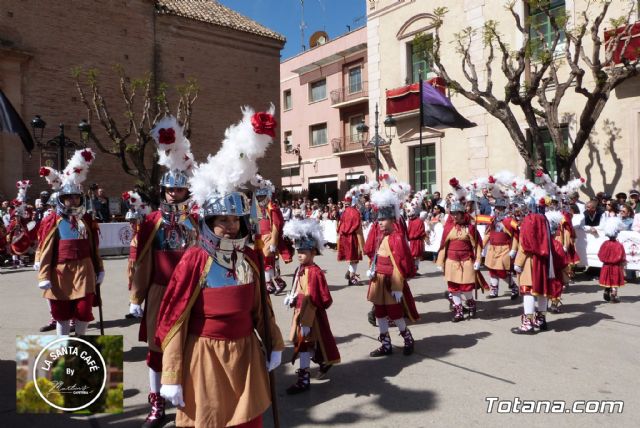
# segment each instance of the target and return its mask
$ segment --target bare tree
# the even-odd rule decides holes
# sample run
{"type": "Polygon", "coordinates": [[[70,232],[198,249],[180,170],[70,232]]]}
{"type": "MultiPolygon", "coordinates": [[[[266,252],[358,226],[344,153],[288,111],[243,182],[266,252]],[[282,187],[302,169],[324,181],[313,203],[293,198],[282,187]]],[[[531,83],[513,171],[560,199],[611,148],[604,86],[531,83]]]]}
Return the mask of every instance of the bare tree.
{"type": "Polygon", "coordinates": [[[568,21],[564,9],[552,10],[550,0],[524,0],[526,10],[536,10],[547,18],[552,32],[545,34],[537,24],[517,13],[515,0],[511,0],[505,6],[514,20],[508,29],[521,35],[522,45],[515,48],[509,46],[504,35],[500,33],[498,21],[488,20],[481,29],[466,28],[456,34],[453,43],[461,59],[461,69],[467,82],[463,84],[452,78],[442,62],[440,34],[448,8],[439,8],[434,11],[436,18],[435,31],[432,38],[420,33],[413,42],[423,47],[425,55],[430,55],[438,75],[445,80],[449,88],[481,106],[505,126],[521,156],[532,171],[541,168],[547,173],[543,135],[547,131],[554,143],[558,185],[564,184],[570,179],[572,165],[587,142],[594,126],[614,89],[626,80],[638,74],[638,59],[627,53],[634,21],[635,5],[632,1],[625,16],[608,20],[613,30],[607,32],[610,39],[605,43],[601,29],[613,0],[589,0],[574,24],[568,21]],[[571,88],[584,97],[584,104],[576,122],[577,132],[570,145],[566,142],[559,110],[562,99],[571,88]],[[480,36],[486,57],[480,62],[472,61],[472,41],[480,36]],[[494,88],[494,73],[497,66],[506,79],[505,88],[494,88]],[[530,135],[530,141],[519,125],[518,110],[523,116],[530,135]]]}
{"type": "MultiPolygon", "coordinates": [[[[124,125],[118,123],[102,94],[98,79],[98,71],[94,69],[83,70],[79,68],[73,69],[72,72],[81,101],[87,109],[88,122],[93,123],[95,118],[105,131],[109,139],[108,143],[103,141],[93,131],[89,137],[100,151],[118,158],[122,169],[125,173],[136,178],[138,183],[155,204],[158,198],[159,167],[157,163],[157,155],[150,132],[156,123],[166,115],[172,114],[167,95],[168,85],[164,83],[155,84],[151,72],[142,78],[131,79],[120,64],[113,67],[119,80],[119,87],[124,107],[124,125]],[[149,145],[151,152],[146,152],[149,145]]],[[[182,85],[176,86],[179,99],[174,115],[183,126],[187,138],[190,133],[192,106],[198,95],[198,86],[195,80],[189,79],[182,85]]]]}

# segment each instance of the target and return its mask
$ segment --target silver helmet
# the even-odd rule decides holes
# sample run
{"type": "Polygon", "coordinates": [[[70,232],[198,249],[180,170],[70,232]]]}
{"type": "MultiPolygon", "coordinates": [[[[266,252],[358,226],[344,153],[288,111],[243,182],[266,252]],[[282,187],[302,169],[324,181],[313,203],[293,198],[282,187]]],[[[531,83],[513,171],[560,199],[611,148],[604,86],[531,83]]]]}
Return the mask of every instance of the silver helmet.
{"type": "Polygon", "coordinates": [[[160,181],[160,186],[166,188],[189,188],[188,182],[189,178],[185,172],[178,169],[173,169],[163,174],[160,181]]]}
{"type": "Polygon", "coordinates": [[[79,216],[85,214],[85,199],[81,184],[71,183],[66,183],[60,187],[60,188],[55,194],[51,196],[51,200],[55,200],[57,207],[58,214],[66,215],[79,216]],[[80,202],[79,206],[73,207],[65,207],[64,200],[66,196],[71,196],[76,195],[80,197],[80,202]]]}
{"type": "Polygon", "coordinates": [[[240,231],[241,237],[246,238],[250,231],[249,217],[251,210],[250,201],[244,193],[235,191],[224,194],[214,194],[208,197],[203,205],[199,208],[200,224],[201,233],[207,236],[213,234],[207,224],[207,220],[216,216],[235,216],[240,217],[240,231]]]}
{"type": "Polygon", "coordinates": [[[451,203],[449,210],[451,213],[456,212],[465,212],[465,206],[463,202],[457,201],[455,201],[451,203]]]}

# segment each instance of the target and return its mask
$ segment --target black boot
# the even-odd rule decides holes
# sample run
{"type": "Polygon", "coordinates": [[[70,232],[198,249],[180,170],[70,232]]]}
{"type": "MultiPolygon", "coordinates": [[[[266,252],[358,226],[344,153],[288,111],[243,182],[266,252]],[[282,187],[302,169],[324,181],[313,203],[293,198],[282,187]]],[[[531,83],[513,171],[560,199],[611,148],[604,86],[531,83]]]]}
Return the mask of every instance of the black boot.
{"type": "Polygon", "coordinates": [[[296,371],[298,378],[296,382],[288,388],[286,389],[286,393],[290,395],[298,394],[303,392],[309,390],[310,386],[310,373],[308,368],[300,369],[296,371]]]}
{"type": "Polygon", "coordinates": [[[155,428],[160,427],[163,425],[165,417],[165,399],[158,393],[150,393],[148,397],[148,401],[151,405],[151,410],[145,421],[142,426],[142,428],[155,428]]]}
{"type": "Polygon", "coordinates": [[[547,331],[548,329],[548,325],[547,325],[545,312],[543,312],[537,311],[535,315],[533,322],[534,327],[538,328],[542,331],[547,331]]]}
{"type": "Polygon", "coordinates": [[[477,302],[473,299],[468,299],[466,303],[468,309],[469,315],[469,319],[474,318],[476,318],[477,314],[477,302]]]}
{"type": "Polygon", "coordinates": [[[525,314],[524,314],[522,315],[521,316],[521,326],[516,328],[512,328],[511,332],[512,331],[515,334],[534,334],[535,332],[533,322],[531,318],[525,314]]]}
{"type": "Polygon", "coordinates": [[[611,290],[608,286],[607,288],[605,288],[603,295],[604,300],[608,302],[611,301],[611,290]]]}
{"type": "Polygon", "coordinates": [[[408,356],[412,354],[414,350],[414,340],[411,333],[409,329],[408,328],[403,331],[400,332],[400,334],[403,338],[404,339],[404,343],[403,354],[408,356]]]}
{"type": "Polygon", "coordinates": [[[282,278],[278,277],[274,278],[275,288],[274,295],[278,295],[283,292],[286,288],[287,284],[286,283],[282,278]]]}
{"type": "Polygon", "coordinates": [[[460,303],[459,305],[454,305],[453,308],[454,315],[452,319],[453,322],[458,322],[464,319],[464,314],[463,307],[460,303]]]}
{"type": "Polygon", "coordinates": [[[326,375],[331,368],[333,364],[326,364],[321,362],[319,365],[319,370],[316,376],[316,379],[322,379],[326,377],[326,375]]]}
{"type": "Polygon", "coordinates": [[[370,353],[370,357],[378,357],[390,355],[392,354],[392,348],[389,333],[381,334],[378,339],[381,343],[381,346],[370,353]]]}

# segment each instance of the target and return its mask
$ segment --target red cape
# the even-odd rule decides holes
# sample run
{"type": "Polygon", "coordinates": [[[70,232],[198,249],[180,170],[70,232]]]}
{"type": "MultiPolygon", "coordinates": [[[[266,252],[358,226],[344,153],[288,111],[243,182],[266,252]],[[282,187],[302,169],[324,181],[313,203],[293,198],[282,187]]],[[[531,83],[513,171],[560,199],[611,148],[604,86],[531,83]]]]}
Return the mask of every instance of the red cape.
{"type": "Polygon", "coordinates": [[[396,266],[405,279],[403,289],[403,301],[405,314],[412,321],[418,320],[420,316],[417,310],[414,298],[408,284],[407,279],[414,277],[416,273],[416,267],[404,234],[400,230],[396,230],[388,236],[388,241],[391,252],[391,256],[396,266]]]}
{"type": "Polygon", "coordinates": [[[313,360],[317,363],[323,362],[328,363],[338,362],[341,358],[333,335],[331,331],[326,311],[332,304],[332,298],[322,269],[318,266],[314,264],[305,268],[305,274],[308,275],[308,289],[310,300],[316,308],[316,318],[318,322],[320,333],[321,346],[316,347],[313,360]]]}
{"type": "Polygon", "coordinates": [[[340,218],[338,225],[338,248],[337,261],[351,261],[362,260],[362,255],[360,251],[357,232],[361,226],[361,219],[360,212],[355,208],[349,205],[345,210],[340,218]]]}
{"type": "Polygon", "coordinates": [[[624,275],[624,271],[622,264],[626,262],[626,256],[624,248],[622,244],[615,240],[608,240],[601,245],[598,256],[603,263],[600,273],[599,283],[602,285],[613,286],[620,286],[625,284],[624,275]]]}
{"type": "Polygon", "coordinates": [[[420,257],[424,251],[424,240],[426,236],[426,232],[423,220],[418,217],[416,217],[409,220],[408,229],[408,236],[410,249],[412,257],[415,258],[420,257]]]}
{"type": "Polygon", "coordinates": [[[548,225],[546,218],[543,214],[529,214],[524,219],[520,228],[520,243],[525,253],[531,255],[532,261],[532,273],[531,271],[533,295],[551,296],[552,292],[552,287],[549,278],[549,258],[551,246],[548,225]]]}

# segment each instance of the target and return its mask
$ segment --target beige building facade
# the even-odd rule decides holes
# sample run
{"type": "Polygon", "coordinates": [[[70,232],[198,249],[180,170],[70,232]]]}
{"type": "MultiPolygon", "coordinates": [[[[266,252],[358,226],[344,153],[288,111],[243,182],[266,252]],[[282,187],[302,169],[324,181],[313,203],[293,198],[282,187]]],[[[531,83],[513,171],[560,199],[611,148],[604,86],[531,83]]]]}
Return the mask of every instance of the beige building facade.
{"type": "Polygon", "coordinates": [[[312,35],[312,48],[282,62],[280,68],[281,103],[282,175],[282,187],[285,200],[302,193],[325,203],[330,196],[334,202],[341,198],[350,187],[367,179],[371,175],[373,161],[370,151],[365,152],[357,137],[356,127],[363,121],[368,121],[369,111],[367,48],[367,27],[362,27],[331,40],[321,32],[312,35]]]}
{"type": "MultiPolygon", "coordinates": [[[[399,88],[417,81],[419,72],[425,80],[435,77],[432,64],[425,64],[412,50],[415,34],[433,34],[435,22],[434,9],[446,6],[449,10],[440,33],[442,41],[441,59],[449,74],[467,88],[471,88],[461,71],[461,58],[453,46],[454,34],[468,27],[480,30],[489,19],[497,21],[499,30],[510,46],[522,45],[522,37],[515,29],[514,21],[504,1],[474,0],[445,1],[401,0],[368,0],[367,42],[369,70],[370,118],[376,102],[380,105],[381,117],[386,117],[386,90],[399,88]]],[[[464,130],[449,128],[423,128],[422,168],[423,188],[449,192],[448,180],[455,176],[462,182],[506,169],[521,175],[530,174],[504,126],[481,107],[461,95],[453,95],[451,101],[462,115],[478,125],[464,130]]],[[[613,192],[626,191],[637,185],[640,175],[640,77],[633,77],[615,89],[594,128],[589,143],[582,150],[574,167],[574,176],[587,178],[586,194],[590,196],[599,191],[613,192]]],[[[395,115],[397,136],[392,140],[391,151],[399,178],[416,186],[419,181],[420,152],[419,148],[419,111],[415,109],[395,115]]],[[[560,106],[560,117],[564,117],[568,145],[577,132],[577,125],[585,98],[569,89],[560,106]]],[[[471,45],[471,60],[478,66],[481,88],[486,79],[484,67],[488,53],[479,36],[471,45]]],[[[554,5],[565,8],[570,21],[575,23],[587,2],[582,0],[554,1],[554,5]]],[[[499,97],[506,82],[497,58],[493,67],[494,93],[499,97]]],[[[608,17],[619,17],[625,13],[628,1],[612,2],[608,17]]],[[[526,19],[524,2],[516,0],[516,10],[522,18],[526,19]]],[[[517,117],[521,119],[521,129],[526,133],[527,124],[518,109],[514,108],[517,117]]],[[[591,48],[589,36],[585,38],[587,53],[591,48]]],[[[585,75],[586,85],[590,85],[591,75],[585,75]]]]}

